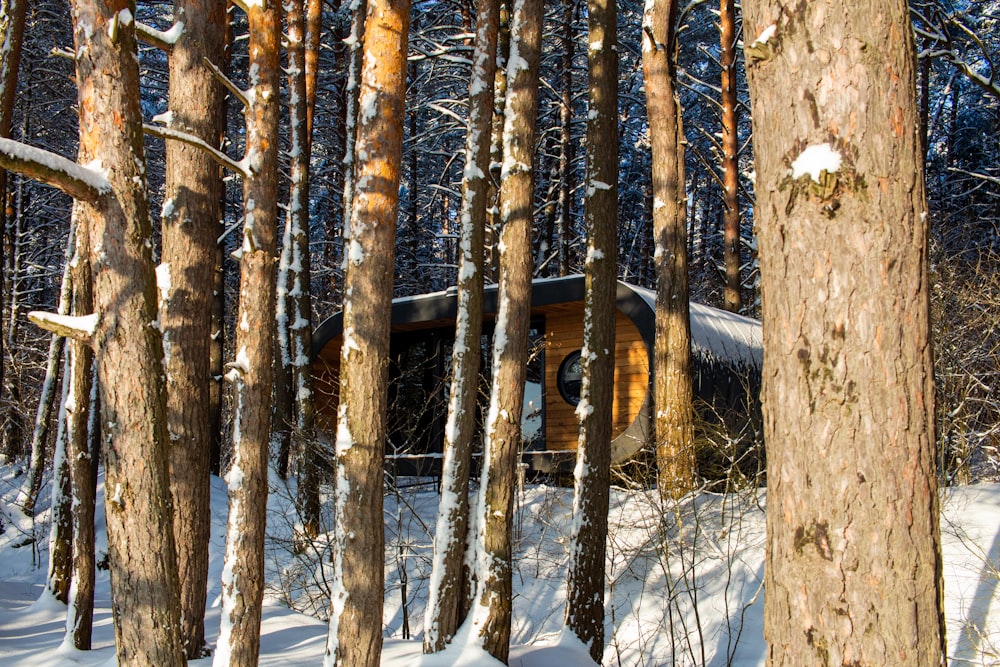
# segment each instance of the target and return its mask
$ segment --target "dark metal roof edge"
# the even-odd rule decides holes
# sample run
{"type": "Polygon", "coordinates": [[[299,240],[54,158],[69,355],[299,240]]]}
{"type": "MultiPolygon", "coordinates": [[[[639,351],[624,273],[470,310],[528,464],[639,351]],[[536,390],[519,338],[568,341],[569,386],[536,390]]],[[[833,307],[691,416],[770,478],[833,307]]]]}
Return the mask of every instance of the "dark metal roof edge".
{"type": "MultiPolygon", "coordinates": [[[[392,325],[415,322],[454,319],[457,315],[457,291],[453,288],[445,291],[393,299],[391,321],[392,325]]],[[[531,306],[535,308],[584,300],[585,292],[585,277],[580,274],[562,277],[537,279],[533,281],[531,306]]],[[[631,285],[618,280],[616,302],[618,309],[632,320],[646,344],[647,352],[651,352],[655,334],[655,319],[653,311],[642,297],[634,291],[631,285]]],[[[329,341],[343,332],[343,316],[340,311],[320,322],[313,334],[312,357],[316,358],[329,341]]],[[[484,286],[483,315],[495,315],[498,307],[497,298],[498,285],[494,284],[484,286]]]]}

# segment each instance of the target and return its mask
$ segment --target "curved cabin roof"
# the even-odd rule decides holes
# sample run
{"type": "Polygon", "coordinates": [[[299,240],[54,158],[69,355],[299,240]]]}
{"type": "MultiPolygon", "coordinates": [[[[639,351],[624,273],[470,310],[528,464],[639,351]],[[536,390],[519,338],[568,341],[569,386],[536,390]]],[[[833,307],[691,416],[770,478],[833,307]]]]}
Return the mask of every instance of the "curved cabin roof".
{"type": "MultiPolygon", "coordinates": [[[[690,308],[692,351],[695,355],[714,362],[731,364],[735,367],[761,369],[763,357],[761,326],[759,321],[692,301],[690,308]]],[[[434,328],[453,325],[457,315],[457,289],[451,288],[444,291],[393,299],[391,324],[393,332],[434,328]]],[[[618,280],[616,308],[633,322],[641,335],[651,357],[655,335],[655,291],[618,280]]],[[[584,301],[585,282],[583,274],[563,277],[535,279],[532,288],[532,309],[541,312],[551,306],[584,301]]],[[[313,333],[312,358],[318,358],[329,343],[342,334],[342,313],[337,313],[322,322],[313,333]]],[[[497,284],[484,287],[484,317],[492,318],[497,312],[497,284]]],[[[322,355],[330,358],[330,350],[322,355]]]]}

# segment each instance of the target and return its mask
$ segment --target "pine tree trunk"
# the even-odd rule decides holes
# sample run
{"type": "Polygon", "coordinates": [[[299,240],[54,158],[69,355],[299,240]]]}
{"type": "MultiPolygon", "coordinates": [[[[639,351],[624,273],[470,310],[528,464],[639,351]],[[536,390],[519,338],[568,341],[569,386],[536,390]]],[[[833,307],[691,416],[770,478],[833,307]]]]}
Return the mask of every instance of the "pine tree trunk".
{"type": "MultiPolygon", "coordinates": [[[[206,654],[204,621],[208,574],[208,545],[210,526],[209,470],[212,437],[210,407],[211,350],[213,293],[205,287],[214,283],[217,241],[220,226],[222,193],[220,168],[202,149],[171,140],[166,144],[166,181],[162,221],[162,249],[159,273],[160,320],[164,330],[165,365],[167,382],[168,427],[171,445],[171,476],[178,569],[181,585],[182,629],[187,657],[194,660],[206,654]]],[[[222,129],[223,89],[203,62],[204,58],[217,65],[222,57],[226,16],[222,4],[203,0],[179,0],[174,7],[174,20],[185,25],[170,54],[169,125],[216,146],[222,129]]]]}
{"type": "MultiPolygon", "coordinates": [[[[10,46],[0,51],[0,137],[9,138],[12,126],[14,105],[16,98],[18,78],[27,4],[27,0],[1,0],[0,5],[0,44],[10,46]]],[[[7,236],[7,171],[0,169],[0,392],[3,392],[4,382],[5,335],[2,327],[5,295],[4,291],[5,281],[2,272],[5,264],[1,259],[7,255],[4,246],[7,236]]]]}
{"type": "Polygon", "coordinates": [[[574,477],[574,508],[572,530],[572,557],[568,582],[566,624],[588,648],[593,661],[600,663],[604,652],[604,610],[605,568],[609,502],[615,353],[618,177],[618,72],[616,4],[607,0],[589,0],[588,5],[588,35],[589,107],[587,131],[587,160],[588,180],[585,203],[587,250],[585,262],[585,303],[582,359],[582,383],[577,415],[581,420],[574,477]]]}
{"type": "Polygon", "coordinates": [[[258,662],[264,577],[263,565],[268,487],[268,463],[271,428],[271,405],[274,376],[275,267],[278,188],[279,77],[280,65],[281,6],[276,3],[248,5],[250,97],[246,115],[246,148],[251,167],[244,181],[244,219],[243,242],[240,254],[240,298],[235,341],[236,357],[226,377],[233,385],[233,458],[227,478],[229,493],[229,511],[222,590],[221,628],[213,665],[255,666],[258,662]]]}
{"type": "MultiPolygon", "coordinates": [[[[95,571],[95,517],[98,453],[91,431],[92,426],[96,428],[96,416],[93,412],[96,387],[94,380],[94,357],[92,348],[84,342],[71,339],[67,343],[69,395],[65,422],[72,494],[72,583],[69,594],[66,631],[69,640],[77,650],[90,650],[94,605],[95,571]]],[[[73,301],[71,310],[73,315],[86,315],[93,312],[92,275],[89,258],[89,231],[93,226],[93,222],[79,219],[88,213],[78,203],[74,208],[77,228],[72,266],[73,301]]]]}
{"type": "Polygon", "coordinates": [[[280,269],[285,272],[288,349],[295,422],[292,439],[299,462],[298,500],[305,535],[313,539],[320,533],[319,462],[320,453],[317,447],[311,369],[311,308],[310,288],[309,209],[311,139],[309,121],[314,100],[310,100],[307,85],[307,68],[304,0],[293,0],[288,5],[287,26],[289,87],[290,159],[290,191],[286,227],[286,240],[289,262],[280,269]]]}
{"type": "MultiPolygon", "coordinates": [[[[50,339],[49,352],[32,435],[31,454],[26,495],[21,507],[26,514],[33,514],[42,484],[45,466],[48,459],[47,453],[52,409],[55,402],[56,388],[59,378],[59,368],[62,364],[65,340],[61,335],[53,334],[50,339]]],[[[57,314],[69,314],[72,288],[70,263],[74,253],[76,226],[71,222],[67,243],[62,281],[57,309],[57,314]]]]}
{"type": "Polygon", "coordinates": [[[738,161],[739,148],[735,57],[737,36],[736,31],[735,0],[720,0],[720,62],[722,69],[721,79],[722,129],[722,153],[724,224],[724,257],[725,273],[724,308],[731,312],[739,312],[742,306],[741,286],[740,235],[740,215],[738,193],[739,168],[738,161]]]}
{"type": "Polygon", "coordinates": [[[452,377],[445,434],[441,497],[435,531],[432,579],[438,586],[430,588],[425,619],[423,647],[425,654],[440,651],[451,641],[461,621],[462,573],[469,519],[469,479],[478,390],[482,324],[484,233],[486,218],[496,52],[500,3],[496,0],[479,0],[476,4],[476,25],[462,201],[455,344],[452,353],[452,377]]]}
{"type": "Polygon", "coordinates": [[[471,618],[484,649],[503,663],[507,663],[511,626],[512,598],[511,577],[513,498],[521,435],[521,418],[528,352],[532,264],[531,237],[534,183],[532,165],[535,143],[543,5],[542,0],[515,0],[511,13],[511,42],[507,70],[507,91],[504,115],[503,148],[500,200],[500,277],[498,293],[499,305],[494,333],[490,406],[486,421],[480,492],[475,513],[477,522],[476,567],[477,587],[471,618]]]}
{"type": "Polygon", "coordinates": [[[694,446],[688,281],[685,206],[683,135],[681,121],[681,111],[675,88],[677,0],[655,0],[647,4],[643,22],[643,61],[652,156],[654,251],[657,279],[656,320],[656,340],[654,355],[655,434],[659,492],[662,499],[679,498],[694,488],[694,446]]]}
{"type": "Polygon", "coordinates": [[[382,639],[384,535],[383,494],[387,369],[395,239],[405,106],[406,68],[410,6],[408,0],[374,0],[369,3],[364,35],[364,66],[361,73],[356,144],[356,180],[347,243],[343,317],[344,343],[341,357],[338,424],[336,440],[334,578],[325,664],[352,667],[376,667],[380,662],[382,639]]]}
{"type": "Polygon", "coordinates": [[[49,545],[49,558],[46,585],[47,593],[64,604],[68,602],[72,571],[72,533],[70,464],[67,455],[67,443],[66,420],[70,395],[69,360],[64,363],[63,378],[63,387],[59,411],[59,421],[53,454],[53,477],[51,503],[51,514],[49,545]]]}
{"type": "Polygon", "coordinates": [[[574,17],[577,5],[576,0],[562,0],[562,18],[560,39],[562,55],[561,90],[559,132],[560,150],[559,163],[558,226],[559,230],[558,275],[565,276],[570,273],[570,238],[572,203],[572,166],[575,150],[572,137],[573,97],[573,63],[575,51],[574,28],[574,17]]]}
{"type": "Polygon", "coordinates": [[[935,460],[935,395],[930,336],[926,206],[915,93],[915,56],[908,4],[903,0],[875,0],[869,3],[802,3],[793,10],[777,1],[744,2],[755,145],[765,354],[763,397],[768,466],[766,595],[764,626],[769,665],[940,665],[944,656],[939,508],[935,460]]]}
{"type": "Polygon", "coordinates": [[[74,0],[73,7],[80,120],[80,163],[103,165],[113,192],[102,199],[96,210],[87,207],[84,218],[92,223],[90,256],[94,275],[95,310],[100,318],[93,338],[101,383],[102,426],[104,431],[106,516],[117,653],[119,665],[182,665],[185,661],[179,629],[179,595],[168,470],[168,446],[161,332],[153,325],[158,319],[145,177],[136,44],[134,34],[134,6],[116,5],[121,12],[100,1],[74,0]]]}

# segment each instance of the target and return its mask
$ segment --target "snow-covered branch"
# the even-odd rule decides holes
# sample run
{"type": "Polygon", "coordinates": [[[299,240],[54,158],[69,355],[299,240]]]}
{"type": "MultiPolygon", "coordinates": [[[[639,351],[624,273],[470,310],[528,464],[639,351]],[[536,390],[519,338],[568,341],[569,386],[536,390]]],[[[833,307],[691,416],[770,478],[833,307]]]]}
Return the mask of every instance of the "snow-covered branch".
{"type": "Polygon", "coordinates": [[[159,49],[167,53],[171,52],[178,39],[182,35],[184,28],[184,22],[177,22],[168,31],[161,31],[139,22],[136,22],[136,36],[139,40],[148,45],[159,49]]]}
{"type": "Polygon", "coordinates": [[[223,86],[246,108],[250,106],[248,93],[240,88],[228,77],[212,62],[207,58],[203,58],[203,63],[223,86]]]}
{"type": "Polygon", "coordinates": [[[244,164],[236,161],[198,137],[189,133],[164,127],[148,124],[143,124],[144,133],[166,140],[176,140],[199,148],[207,153],[218,163],[243,178],[247,176],[247,170],[244,164]]]}
{"type": "Polygon", "coordinates": [[[76,199],[95,205],[112,190],[110,182],[97,168],[81,165],[54,153],[5,138],[0,138],[0,168],[19,173],[57,188],[76,199]]]}
{"type": "Polygon", "coordinates": [[[77,316],[63,315],[41,311],[30,311],[28,315],[29,320],[40,328],[60,336],[76,339],[87,343],[91,342],[98,323],[98,315],[77,316]]]}

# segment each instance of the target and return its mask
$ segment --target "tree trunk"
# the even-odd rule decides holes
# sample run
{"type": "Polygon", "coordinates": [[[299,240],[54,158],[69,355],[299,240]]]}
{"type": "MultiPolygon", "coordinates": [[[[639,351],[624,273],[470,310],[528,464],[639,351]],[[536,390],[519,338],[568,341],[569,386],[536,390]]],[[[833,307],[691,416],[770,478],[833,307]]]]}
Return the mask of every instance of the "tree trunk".
{"type": "Polygon", "coordinates": [[[724,239],[724,257],[725,273],[724,308],[731,312],[739,312],[742,306],[741,286],[740,233],[740,216],[738,192],[739,171],[738,156],[739,151],[736,78],[736,29],[735,0],[720,0],[720,14],[719,18],[721,50],[720,54],[721,74],[722,133],[721,142],[723,152],[721,159],[723,175],[724,239]]]}
{"type": "Polygon", "coordinates": [[[438,585],[430,587],[424,626],[424,653],[441,651],[452,639],[461,621],[462,576],[469,516],[469,478],[478,391],[482,322],[484,235],[486,218],[496,52],[500,3],[496,0],[479,0],[476,4],[476,25],[462,200],[455,343],[452,353],[452,373],[442,469],[442,489],[435,531],[432,579],[438,585]]]}
{"type": "Polygon", "coordinates": [[[275,268],[278,186],[279,78],[280,64],[281,4],[248,4],[249,50],[249,81],[252,92],[246,112],[246,148],[251,168],[244,180],[244,219],[243,242],[240,254],[240,299],[235,345],[236,357],[226,377],[233,385],[233,458],[227,478],[230,500],[222,590],[221,630],[213,663],[216,667],[227,665],[256,665],[259,657],[261,610],[264,581],[263,561],[268,487],[268,462],[271,428],[271,404],[274,376],[275,268]]]}
{"type": "Polygon", "coordinates": [[[805,3],[792,10],[775,1],[744,2],[755,145],[765,354],[763,397],[768,470],[765,630],[769,665],[940,665],[944,656],[939,508],[935,460],[934,386],[930,334],[926,206],[915,94],[915,57],[908,5],[904,0],[878,0],[868,3],[805,3]]]}
{"type": "Polygon", "coordinates": [[[570,273],[570,255],[572,211],[572,188],[571,177],[575,148],[572,137],[573,63],[575,50],[574,29],[574,20],[577,4],[576,0],[562,0],[562,20],[560,37],[562,56],[562,69],[561,73],[559,142],[560,146],[559,167],[558,221],[559,237],[558,260],[558,275],[565,276],[570,273]]]}
{"type": "Polygon", "coordinates": [[[289,84],[290,150],[290,192],[286,228],[289,263],[281,268],[286,274],[285,284],[288,288],[286,302],[292,395],[296,422],[291,436],[299,461],[298,499],[305,535],[313,539],[320,533],[319,460],[320,452],[317,448],[311,367],[311,310],[310,285],[309,210],[311,137],[309,121],[314,100],[310,100],[307,85],[307,68],[304,0],[293,0],[288,6],[287,24],[289,84]]]}
{"type": "Polygon", "coordinates": [[[534,189],[532,163],[535,146],[543,4],[540,0],[515,0],[511,13],[511,40],[507,71],[507,90],[504,119],[500,204],[500,277],[498,293],[499,305],[494,333],[490,408],[486,420],[482,470],[476,513],[477,526],[476,563],[477,588],[472,615],[475,631],[485,650],[502,662],[507,663],[511,625],[512,597],[511,571],[513,498],[521,435],[521,419],[528,350],[532,264],[531,236],[534,189]]]}
{"type": "Polygon", "coordinates": [[[380,662],[382,640],[384,533],[383,494],[387,369],[395,239],[405,106],[406,68],[410,6],[409,0],[374,0],[369,3],[364,35],[364,62],[359,89],[356,180],[347,239],[343,321],[345,335],[341,358],[338,425],[336,440],[334,570],[327,649],[324,665],[377,666],[380,662]]]}
{"type": "MultiPolygon", "coordinates": [[[[96,416],[93,411],[96,387],[94,380],[94,357],[92,348],[84,342],[71,339],[67,342],[69,397],[66,407],[66,431],[72,495],[72,573],[66,625],[67,638],[77,650],[91,649],[95,579],[95,532],[94,527],[96,496],[97,470],[99,456],[91,431],[92,426],[96,429],[96,416]]],[[[78,203],[74,208],[77,228],[72,266],[73,301],[71,311],[73,315],[86,315],[93,312],[93,294],[89,255],[89,231],[93,226],[92,222],[80,218],[88,213],[78,203]]]]}
{"type": "Polygon", "coordinates": [[[46,592],[60,602],[66,604],[69,598],[72,570],[72,555],[73,551],[72,534],[70,463],[67,456],[67,438],[66,423],[70,397],[69,361],[67,358],[63,372],[63,387],[59,411],[59,421],[53,454],[53,476],[51,500],[51,512],[49,544],[49,558],[46,583],[46,592]]]}
{"type": "Polygon", "coordinates": [[[680,106],[675,88],[677,0],[655,0],[647,4],[643,22],[643,61],[652,156],[654,251],[657,279],[656,318],[656,340],[654,355],[655,434],[659,492],[662,499],[679,498],[693,489],[695,472],[689,308],[685,206],[684,156],[680,106]]]}
{"type": "MultiPolygon", "coordinates": [[[[27,5],[27,0],[1,0],[0,5],[0,42],[4,47],[0,52],[0,137],[9,139],[12,126],[14,105],[16,98],[19,69],[27,5]]],[[[0,258],[5,257],[6,253],[3,245],[6,241],[7,209],[7,171],[0,169],[0,258]]],[[[4,334],[2,326],[4,307],[4,281],[2,273],[4,262],[0,259],[0,393],[4,386],[4,334]]]]}
{"type": "MultiPolygon", "coordinates": [[[[49,428],[59,375],[59,368],[62,363],[65,340],[62,335],[52,334],[50,342],[45,374],[40,395],[32,436],[31,455],[25,500],[21,503],[23,511],[29,515],[33,514],[43,480],[45,466],[48,459],[47,455],[49,435],[49,428]]],[[[71,222],[67,243],[64,268],[57,310],[58,314],[69,314],[72,289],[71,270],[70,265],[75,248],[75,224],[71,222]]]]}
{"type": "Polygon", "coordinates": [[[134,36],[134,6],[114,5],[88,0],[73,0],[80,118],[80,163],[104,165],[112,190],[94,209],[87,203],[83,218],[92,222],[90,258],[94,274],[95,309],[99,318],[94,340],[101,385],[101,401],[105,444],[105,476],[106,514],[117,654],[119,665],[179,665],[185,662],[180,632],[179,594],[168,469],[168,446],[161,332],[154,326],[158,318],[144,164],[136,42],[134,36]]]}
{"type": "Polygon", "coordinates": [[[574,477],[574,509],[572,527],[572,557],[568,582],[566,624],[588,648],[593,661],[600,664],[604,651],[604,610],[605,568],[609,502],[615,353],[618,175],[618,70],[616,4],[607,0],[588,0],[588,39],[589,107],[586,144],[588,179],[585,204],[586,238],[584,336],[582,351],[582,387],[576,413],[581,420],[574,477]]]}
{"type": "MultiPolygon", "coordinates": [[[[163,328],[167,390],[168,427],[171,445],[171,482],[178,569],[181,585],[182,630],[188,659],[196,659],[206,654],[204,620],[207,593],[208,563],[211,429],[210,394],[213,293],[205,287],[214,283],[217,241],[220,226],[222,193],[220,168],[202,149],[172,140],[166,144],[166,181],[162,221],[162,264],[158,267],[161,324],[163,328]]],[[[223,89],[202,60],[218,65],[223,57],[223,39],[226,18],[223,4],[204,0],[178,0],[174,9],[174,21],[185,25],[170,54],[169,127],[187,132],[216,147],[222,129],[223,89]]]]}

